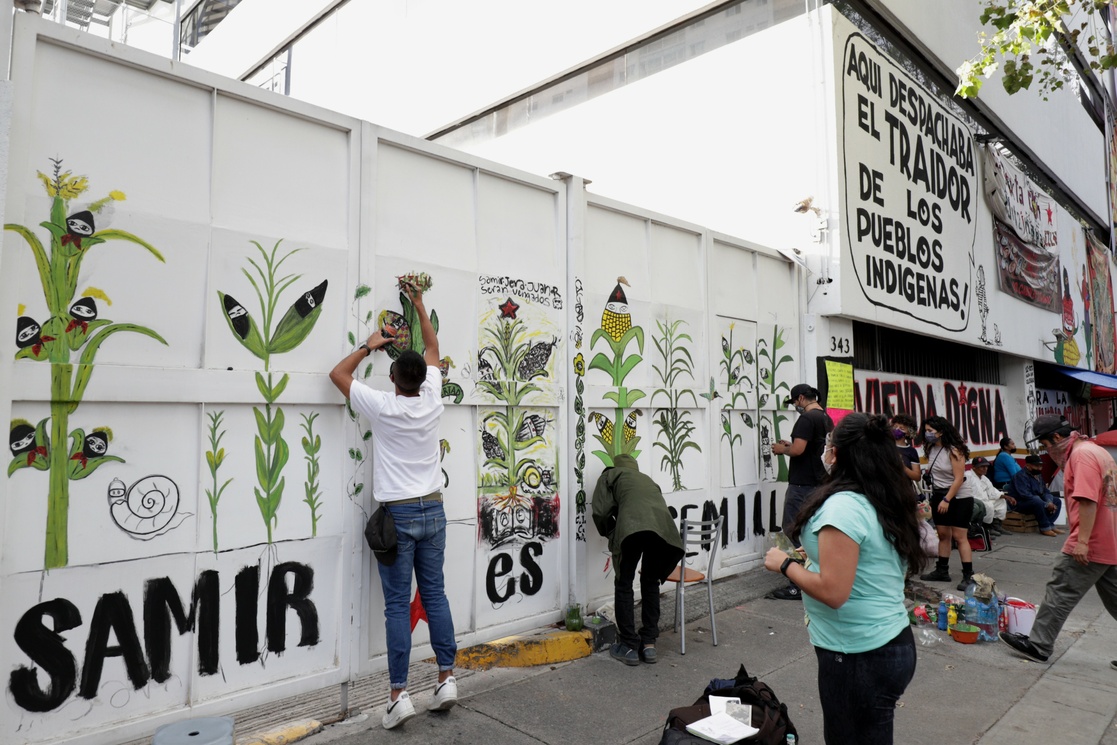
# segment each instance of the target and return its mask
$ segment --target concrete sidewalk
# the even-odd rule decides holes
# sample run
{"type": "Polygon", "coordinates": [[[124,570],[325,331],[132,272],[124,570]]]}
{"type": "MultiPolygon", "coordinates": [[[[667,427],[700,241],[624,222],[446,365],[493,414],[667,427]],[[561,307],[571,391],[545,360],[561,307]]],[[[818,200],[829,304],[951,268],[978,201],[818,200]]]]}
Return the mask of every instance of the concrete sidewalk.
{"type": "MultiPolygon", "coordinates": [[[[822,743],[822,719],[817,696],[817,664],[804,627],[801,602],[768,600],[761,596],[782,579],[760,569],[718,584],[718,647],[712,647],[708,615],[687,624],[687,655],[679,655],[679,636],[670,630],[660,635],[658,665],[625,666],[600,653],[572,662],[526,668],[499,668],[481,672],[459,671],[460,705],[448,713],[424,713],[435,671],[430,664],[413,664],[411,692],[420,715],[396,731],[384,731],[379,723],[387,693],[386,679],[360,681],[370,695],[361,703],[368,716],[357,715],[304,740],[305,745],[440,742],[646,744],[656,744],[668,710],[694,701],[712,677],[732,677],[740,663],[771,686],[787,705],[804,744],[822,743]]],[[[920,646],[917,674],[897,710],[895,742],[915,745],[1069,743],[1117,745],[1117,672],[1109,664],[1117,655],[1117,623],[1105,612],[1096,593],[1090,593],[1069,618],[1049,664],[1038,664],[1018,657],[1002,642],[962,646],[934,629],[926,646],[920,646]]],[[[998,539],[992,552],[975,555],[975,569],[996,578],[999,591],[1038,603],[1063,540],[1019,533],[998,539]]],[[[704,611],[705,599],[687,597],[687,611],[704,611]]],[[[666,595],[663,606],[663,619],[672,619],[673,597],[666,595]]],[[[917,585],[917,589],[954,591],[952,585],[917,585]]],[[[249,731],[238,719],[238,733],[249,731]]],[[[951,570],[959,574],[956,555],[951,570]]]]}

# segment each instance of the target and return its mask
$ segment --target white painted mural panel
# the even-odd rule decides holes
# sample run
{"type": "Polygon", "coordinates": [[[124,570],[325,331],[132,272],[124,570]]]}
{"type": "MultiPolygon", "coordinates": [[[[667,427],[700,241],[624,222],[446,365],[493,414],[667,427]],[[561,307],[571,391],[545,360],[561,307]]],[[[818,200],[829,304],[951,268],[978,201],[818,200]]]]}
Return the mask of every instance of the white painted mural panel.
{"type": "MultiPolygon", "coordinates": [[[[399,290],[399,276],[424,271],[434,282],[425,302],[438,331],[444,413],[438,438],[448,521],[446,586],[461,645],[553,622],[574,599],[596,605],[612,596],[612,558],[589,518],[596,479],[618,454],[630,453],[659,484],[678,519],[727,514],[718,577],[758,557],[761,533],[772,528],[783,459],[763,459],[762,417],[778,415],[776,400],[799,376],[796,269],[772,252],[718,241],[730,272],[711,268],[712,235],[700,228],[572,191],[564,183],[516,172],[192,70],[171,76],[153,59],[22,16],[13,72],[23,94],[13,126],[13,147],[26,157],[8,183],[11,218],[2,251],[0,323],[10,332],[0,374],[18,385],[3,391],[11,457],[0,483],[4,519],[0,561],[0,651],[13,662],[6,687],[0,742],[33,744],[68,737],[101,744],[188,715],[202,703],[211,714],[354,678],[386,667],[381,581],[359,532],[373,505],[371,430],[330,386],[326,372],[381,325],[395,329],[396,341],[357,368],[357,378],[388,391],[392,363],[403,350],[425,351],[415,307],[399,290]],[[77,79],[92,97],[89,116],[105,133],[59,124],[67,106],[44,94],[77,79]],[[156,101],[169,119],[158,135],[128,129],[124,112],[142,110],[156,101]],[[567,234],[568,222],[583,223],[576,243],[567,234]]],[[[428,648],[422,598],[413,597],[414,660],[428,648]]]]}

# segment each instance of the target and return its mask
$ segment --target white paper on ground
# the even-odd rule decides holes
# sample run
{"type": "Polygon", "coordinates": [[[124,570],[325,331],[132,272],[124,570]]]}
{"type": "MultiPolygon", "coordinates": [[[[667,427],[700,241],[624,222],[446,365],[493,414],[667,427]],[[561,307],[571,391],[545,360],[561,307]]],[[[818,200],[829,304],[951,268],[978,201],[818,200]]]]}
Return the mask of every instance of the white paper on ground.
{"type": "Polygon", "coordinates": [[[724,745],[729,745],[750,736],[757,734],[759,730],[743,723],[726,713],[722,712],[697,721],[687,726],[687,731],[691,734],[724,745]]]}

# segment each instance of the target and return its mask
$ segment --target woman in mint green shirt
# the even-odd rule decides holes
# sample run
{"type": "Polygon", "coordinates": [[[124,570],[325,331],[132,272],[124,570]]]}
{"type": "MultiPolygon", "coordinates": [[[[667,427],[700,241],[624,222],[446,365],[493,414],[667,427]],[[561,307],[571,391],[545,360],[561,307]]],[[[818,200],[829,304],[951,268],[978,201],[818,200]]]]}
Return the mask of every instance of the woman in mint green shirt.
{"type": "Polygon", "coordinates": [[[831,470],[828,480],[811,494],[790,532],[813,565],[806,568],[778,549],[770,549],[765,558],[766,569],[781,572],[802,589],[804,605],[810,620],[808,631],[819,662],[819,695],[823,712],[825,742],[832,745],[856,742],[865,745],[892,744],[895,704],[915,673],[916,651],[903,600],[904,580],[920,571],[925,560],[920,541],[914,483],[906,476],[889,423],[884,417],[855,413],[844,417],[834,430],[823,460],[831,470]]]}

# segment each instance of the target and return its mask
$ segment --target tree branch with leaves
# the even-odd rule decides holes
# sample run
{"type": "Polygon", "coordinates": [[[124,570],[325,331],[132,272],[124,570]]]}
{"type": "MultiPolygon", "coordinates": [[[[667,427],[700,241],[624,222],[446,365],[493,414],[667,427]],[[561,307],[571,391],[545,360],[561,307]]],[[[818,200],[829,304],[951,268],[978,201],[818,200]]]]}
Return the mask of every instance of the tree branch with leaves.
{"type": "Polygon", "coordinates": [[[1036,83],[1044,101],[1052,93],[1065,87],[1079,75],[1097,73],[1117,67],[1117,54],[1100,12],[1111,4],[1109,0],[985,0],[980,22],[986,29],[979,33],[980,52],[956,69],[959,81],[955,94],[963,98],[976,98],[984,82],[1000,70],[1004,89],[1011,95],[1036,83]]]}

